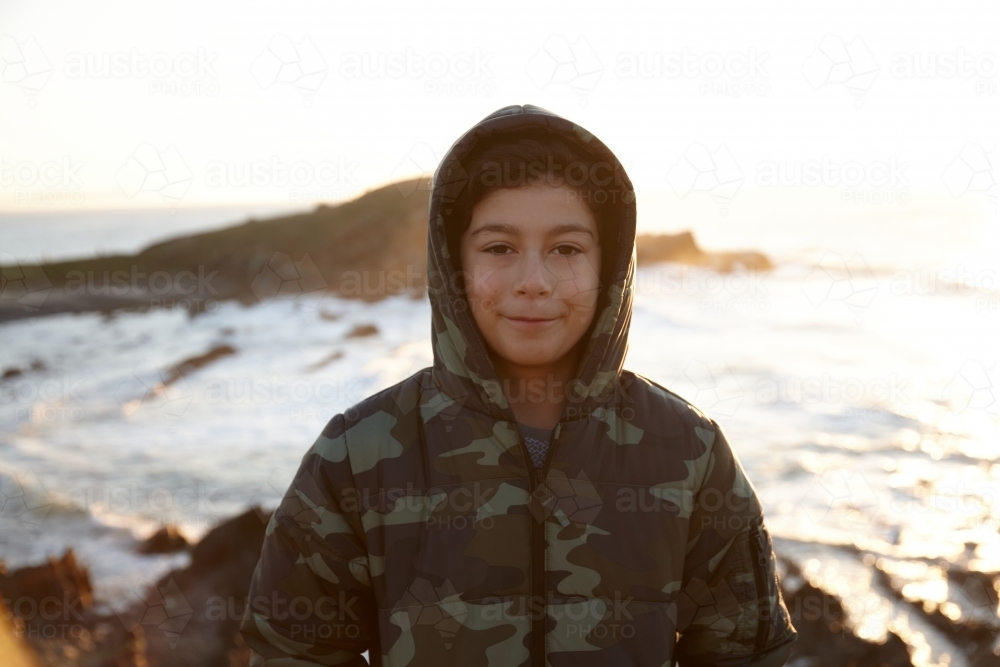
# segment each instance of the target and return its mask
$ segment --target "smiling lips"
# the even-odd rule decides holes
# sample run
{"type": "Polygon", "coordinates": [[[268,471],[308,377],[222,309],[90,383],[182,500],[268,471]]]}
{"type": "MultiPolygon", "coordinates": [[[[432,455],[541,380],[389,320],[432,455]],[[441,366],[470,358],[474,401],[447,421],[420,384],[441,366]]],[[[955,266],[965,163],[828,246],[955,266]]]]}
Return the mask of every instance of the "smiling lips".
{"type": "Polygon", "coordinates": [[[518,317],[511,317],[505,316],[509,321],[518,325],[535,327],[544,325],[555,321],[558,318],[540,318],[518,317]]]}

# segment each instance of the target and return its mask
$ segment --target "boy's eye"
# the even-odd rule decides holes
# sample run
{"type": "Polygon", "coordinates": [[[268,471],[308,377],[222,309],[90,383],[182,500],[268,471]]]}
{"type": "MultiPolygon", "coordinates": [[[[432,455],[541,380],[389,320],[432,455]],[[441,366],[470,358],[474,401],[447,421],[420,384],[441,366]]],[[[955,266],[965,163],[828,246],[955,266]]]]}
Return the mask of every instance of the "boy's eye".
{"type": "MultiPolygon", "coordinates": [[[[492,254],[500,256],[510,254],[507,252],[513,249],[506,245],[497,245],[484,249],[484,253],[492,254]]],[[[561,245],[556,248],[556,252],[562,256],[567,257],[582,252],[580,249],[570,245],[561,245]]]]}
{"type": "Polygon", "coordinates": [[[581,252],[578,248],[568,245],[563,245],[556,248],[557,252],[561,250],[568,250],[572,252],[562,254],[562,256],[571,256],[574,254],[581,252]]]}

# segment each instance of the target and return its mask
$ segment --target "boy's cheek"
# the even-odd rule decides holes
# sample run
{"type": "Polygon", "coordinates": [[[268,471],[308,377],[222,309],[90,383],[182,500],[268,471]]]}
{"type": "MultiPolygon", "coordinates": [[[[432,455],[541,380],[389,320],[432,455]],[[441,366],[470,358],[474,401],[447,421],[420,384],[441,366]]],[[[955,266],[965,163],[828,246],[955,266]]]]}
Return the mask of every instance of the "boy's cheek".
{"type": "Polygon", "coordinates": [[[498,284],[503,281],[503,276],[496,271],[480,264],[476,264],[470,268],[473,269],[465,275],[466,284],[471,296],[475,296],[481,300],[486,298],[497,291],[498,284]]]}
{"type": "Polygon", "coordinates": [[[484,314],[492,312],[495,308],[495,301],[490,294],[482,292],[471,294],[467,297],[471,310],[475,313],[479,313],[484,314]]]}

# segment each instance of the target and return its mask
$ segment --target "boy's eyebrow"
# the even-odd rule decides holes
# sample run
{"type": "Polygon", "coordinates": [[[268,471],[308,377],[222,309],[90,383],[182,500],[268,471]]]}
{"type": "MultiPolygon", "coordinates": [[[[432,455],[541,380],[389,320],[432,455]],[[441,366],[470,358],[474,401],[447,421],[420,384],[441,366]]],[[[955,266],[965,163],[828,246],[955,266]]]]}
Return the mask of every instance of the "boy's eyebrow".
{"type": "MultiPolygon", "coordinates": [[[[489,223],[471,232],[470,237],[488,233],[497,233],[513,235],[517,235],[517,229],[511,225],[506,223],[489,223]]],[[[550,236],[555,236],[566,233],[583,233],[593,238],[593,233],[586,227],[579,224],[567,223],[556,226],[549,233],[550,236]]]]}

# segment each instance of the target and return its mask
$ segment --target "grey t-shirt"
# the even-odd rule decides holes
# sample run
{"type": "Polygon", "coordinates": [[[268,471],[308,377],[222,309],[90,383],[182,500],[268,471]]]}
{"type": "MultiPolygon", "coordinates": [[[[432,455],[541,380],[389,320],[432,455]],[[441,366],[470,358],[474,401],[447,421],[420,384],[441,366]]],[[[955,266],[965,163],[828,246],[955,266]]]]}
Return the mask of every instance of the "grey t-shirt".
{"type": "Polygon", "coordinates": [[[535,467],[540,469],[544,463],[550,442],[552,430],[538,428],[519,423],[525,437],[525,441],[535,467]]]}

